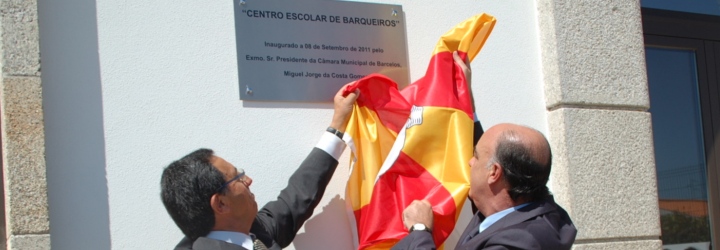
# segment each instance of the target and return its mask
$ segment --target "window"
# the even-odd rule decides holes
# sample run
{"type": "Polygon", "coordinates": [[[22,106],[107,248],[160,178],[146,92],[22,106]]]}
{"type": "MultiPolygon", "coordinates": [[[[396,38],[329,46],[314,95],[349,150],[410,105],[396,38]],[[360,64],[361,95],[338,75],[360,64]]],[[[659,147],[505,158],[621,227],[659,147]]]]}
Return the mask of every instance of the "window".
{"type": "Polygon", "coordinates": [[[647,70],[653,128],[662,234],[663,249],[709,249],[720,240],[720,194],[719,183],[720,155],[720,91],[718,87],[720,79],[720,16],[712,16],[651,9],[643,9],[643,26],[645,37],[647,70]]]}
{"type": "Polygon", "coordinates": [[[690,0],[692,1],[684,0],[642,0],[641,3],[642,7],[649,8],[668,10],[683,12],[688,12],[692,13],[712,15],[716,15],[720,16],[720,1],[714,0],[690,0]]]}

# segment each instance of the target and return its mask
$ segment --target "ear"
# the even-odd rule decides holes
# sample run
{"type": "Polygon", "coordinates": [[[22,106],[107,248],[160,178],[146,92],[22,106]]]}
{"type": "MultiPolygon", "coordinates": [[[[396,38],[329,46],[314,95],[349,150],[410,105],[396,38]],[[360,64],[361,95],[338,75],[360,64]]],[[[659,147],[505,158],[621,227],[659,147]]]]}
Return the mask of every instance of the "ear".
{"type": "Polygon", "coordinates": [[[213,210],[215,214],[223,214],[226,210],[227,212],[227,207],[224,201],[224,196],[221,195],[217,193],[211,196],[210,203],[211,207],[213,210]]]}
{"type": "Polygon", "coordinates": [[[492,184],[501,181],[504,175],[502,167],[499,163],[495,162],[493,162],[488,171],[489,172],[488,177],[488,184],[492,184]]]}

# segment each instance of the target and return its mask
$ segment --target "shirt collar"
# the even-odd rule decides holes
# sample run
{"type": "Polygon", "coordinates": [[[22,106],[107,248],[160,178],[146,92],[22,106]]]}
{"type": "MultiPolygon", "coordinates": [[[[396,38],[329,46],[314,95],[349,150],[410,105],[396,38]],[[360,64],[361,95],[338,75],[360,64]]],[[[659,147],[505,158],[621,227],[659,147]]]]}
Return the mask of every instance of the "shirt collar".
{"type": "Polygon", "coordinates": [[[507,215],[526,206],[530,204],[531,203],[525,203],[520,205],[508,208],[499,212],[493,214],[485,218],[479,227],[479,233],[480,233],[507,215]]]}
{"type": "Polygon", "coordinates": [[[242,233],[238,232],[226,231],[212,231],[205,237],[241,246],[247,249],[253,249],[253,243],[252,239],[249,235],[242,233]]]}

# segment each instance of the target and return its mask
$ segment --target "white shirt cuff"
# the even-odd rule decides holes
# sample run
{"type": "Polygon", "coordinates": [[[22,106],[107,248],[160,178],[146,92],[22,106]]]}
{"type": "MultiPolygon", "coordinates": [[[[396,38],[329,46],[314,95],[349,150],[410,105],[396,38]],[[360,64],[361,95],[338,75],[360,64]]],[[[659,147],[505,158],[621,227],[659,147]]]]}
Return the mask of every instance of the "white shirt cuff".
{"type": "Polygon", "coordinates": [[[328,132],[324,132],[322,136],[316,147],[326,152],[330,155],[335,159],[338,160],[344,150],[346,145],[345,145],[344,141],[339,138],[335,135],[328,132]]]}

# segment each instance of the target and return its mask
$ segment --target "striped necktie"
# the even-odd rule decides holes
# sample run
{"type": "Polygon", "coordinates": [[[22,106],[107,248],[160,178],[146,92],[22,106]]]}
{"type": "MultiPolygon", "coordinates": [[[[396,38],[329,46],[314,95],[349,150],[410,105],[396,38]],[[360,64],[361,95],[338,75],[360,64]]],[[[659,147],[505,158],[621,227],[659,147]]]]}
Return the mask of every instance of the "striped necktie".
{"type": "Polygon", "coordinates": [[[253,250],[268,250],[268,249],[259,239],[255,239],[253,242],[253,250]]]}

